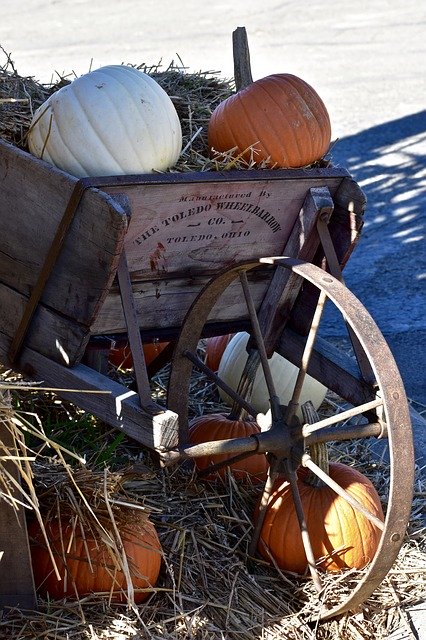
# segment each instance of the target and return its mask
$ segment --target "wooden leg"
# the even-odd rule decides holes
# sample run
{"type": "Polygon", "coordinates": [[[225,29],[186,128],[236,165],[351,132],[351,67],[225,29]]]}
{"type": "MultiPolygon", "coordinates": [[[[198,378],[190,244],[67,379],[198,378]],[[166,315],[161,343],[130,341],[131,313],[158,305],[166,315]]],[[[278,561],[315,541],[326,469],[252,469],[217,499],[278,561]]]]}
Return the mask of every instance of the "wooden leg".
{"type": "MultiPolygon", "coordinates": [[[[7,606],[33,610],[36,606],[36,598],[24,508],[20,505],[17,511],[2,495],[0,501],[0,609],[7,606]]],[[[13,437],[5,421],[0,421],[0,427],[1,457],[15,454],[15,445],[13,437]]],[[[3,459],[0,463],[4,471],[14,477],[16,481],[20,481],[18,470],[13,462],[3,459]]],[[[18,497],[16,489],[12,494],[18,497]]]]}

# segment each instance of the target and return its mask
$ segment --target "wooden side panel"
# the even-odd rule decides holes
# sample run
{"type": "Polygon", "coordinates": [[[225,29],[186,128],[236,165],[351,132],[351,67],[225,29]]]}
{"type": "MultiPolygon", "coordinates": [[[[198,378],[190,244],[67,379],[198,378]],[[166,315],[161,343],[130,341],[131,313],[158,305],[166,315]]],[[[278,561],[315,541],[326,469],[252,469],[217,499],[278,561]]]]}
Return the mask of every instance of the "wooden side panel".
{"type": "MultiPolygon", "coordinates": [[[[283,248],[296,221],[308,191],[311,187],[327,185],[332,194],[336,192],[342,178],[292,177],[288,175],[282,180],[260,179],[258,170],[253,181],[227,182],[223,180],[193,183],[182,181],[168,184],[127,186],[123,191],[129,200],[132,216],[125,242],[127,260],[132,278],[135,282],[160,278],[167,279],[177,274],[194,277],[200,275],[213,274],[222,268],[264,256],[275,255],[283,248]]],[[[105,188],[112,193],[119,188],[105,188]]]]}
{"type": "MultiPolygon", "coordinates": [[[[191,279],[179,278],[163,281],[139,283],[133,289],[136,310],[141,328],[145,330],[154,329],[179,329],[190,306],[202,288],[209,280],[208,276],[191,279]]],[[[126,332],[119,291],[110,292],[91,330],[94,335],[126,332]]],[[[218,322],[224,321],[241,320],[248,317],[247,310],[239,282],[235,282],[225,292],[211,319],[218,322]]],[[[261,281],[254,281],[251,290],[256,306],[260,305],[269,281],[263,277],[261,281]]]]}
{"type": "MultiPolygon", "coordinates": [[[[28,337],[27,344],[59,362],[73,364],[80,356],[91,325],[113,281],[129,220],[119,202],[97,189],[89,188],[84,193],[76,212],[62,249],[45,288],[28,337]],[[65,359],[59,347],[50,347],[58,341],[68,354],[65,359]],[[36,326],[41,327],[41,334],[34,330],[36,326]],[[45,335],[50,337],[45,344],[45,335]]],[[[0,141],[0,285],[1,331],[11,338],[15,333],[22,315],[22,308],[35,285],[63,214],[77,182],[76,178],[58,170],[12,146],[0,141]]],[[[5,352],[0,352],[0,361],[7,361],[5,352]]]]}
{"type": "MultiPolygon", "coordinates": [[[[51,359],[66,365],[71,365],[82,357],[88,338],[88,328],[55,313],[43,305],[40,305],[30,325],[25,343],[51,359]]],[[[5,339],[0,341],[0,362],[8,365],[8,352],[11,345],[13,335],[18,323],[24,312],[28,299],[13,289],[5,286],[0,286],[0,335],[5,339]]]]}
{"type": "MultiPolygon", "coordinates": [[[[125,242],[126,251],[141,328],[175,327],[180,325],[188,308],[208,279],[224,268],[230,268],[241,262],[271,255],[281,255],[302,208],[306,196],[310,188],[327,186],[333,197],[344,177],[323,170],[325,174],[304,172],[287,172],[279,180],[279,173],[261,179],[262,172],[253,172],[253,180],[246,179],[227,181],[223,176],[203,181],[199,179],[193,182],[181,180],[169,183],[110,186],[103,187],[110,193],[124,193],[129,200],[132,216],[125,242]]],[[[92,327],[92,333],[126,332],[119,294],[113,287],[92,327]]],[[[246,307],[238,284],[231,286],[214,312],[214,320],[222,321],[246,317],[246,307]]],[[[255,295],[257,306],[262,301],[269,279],[256,283],[255,295]]],[[[304,243],[303,221],[300,232],[300,244],[304,243]]]]}

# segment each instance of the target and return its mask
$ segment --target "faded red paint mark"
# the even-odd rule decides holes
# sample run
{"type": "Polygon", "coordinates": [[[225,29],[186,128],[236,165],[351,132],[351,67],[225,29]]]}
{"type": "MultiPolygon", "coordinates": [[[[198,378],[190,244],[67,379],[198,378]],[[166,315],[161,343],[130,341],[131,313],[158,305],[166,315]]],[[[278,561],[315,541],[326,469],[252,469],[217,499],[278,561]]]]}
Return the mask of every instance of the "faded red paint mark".
{"type": "Polygon", "coordinates": [[[153,253],[149,256],[150,266],[151,271],[166,271],[166,260],[165,255],[166,249],[162,243],[158,242],[156,248],[153,253]]]}

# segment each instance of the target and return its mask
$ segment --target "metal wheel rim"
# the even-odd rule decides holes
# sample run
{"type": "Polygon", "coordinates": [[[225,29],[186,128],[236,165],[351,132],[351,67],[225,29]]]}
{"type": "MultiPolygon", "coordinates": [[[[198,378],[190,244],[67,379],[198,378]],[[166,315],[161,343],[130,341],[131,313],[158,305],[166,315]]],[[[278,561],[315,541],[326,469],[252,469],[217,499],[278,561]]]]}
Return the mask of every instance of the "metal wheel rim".
{"type": "Polygon", "coordinates": [[[249,271],[263,264],[279,262],[280,266],[290,269],[323,291],[342,314],[358,338],[369,360],[381,390],[389,443],[390,465],[390,481],[385,524],[378,550],[361,580],[345,601],[330,609],[322,608],[319,618],[324,620],[332,618],[359,607],[381,583],[394,563],[401,547],[410,515],[413,493],[414,471],[414,453],[409,410],[403,384],[397,366],[388,346],[376,324],[359,300],[338,280],[315,265],[292,258],[264,258],[259,261],[244,263],[223,272],[211,279],[197,297],[187,314],[174,352],[169,383],[168,398],[168,408],[178,413],[181,433],[185,433],[188,416],[187,398],[189,391],[189,382],[193,365],[181,352],[185,349],[195,351],[198,341],[211,309],[231,282],[238,277],[240,271],[249,271]],[[379,363],[386,360],[386,372],[379,363]]]}

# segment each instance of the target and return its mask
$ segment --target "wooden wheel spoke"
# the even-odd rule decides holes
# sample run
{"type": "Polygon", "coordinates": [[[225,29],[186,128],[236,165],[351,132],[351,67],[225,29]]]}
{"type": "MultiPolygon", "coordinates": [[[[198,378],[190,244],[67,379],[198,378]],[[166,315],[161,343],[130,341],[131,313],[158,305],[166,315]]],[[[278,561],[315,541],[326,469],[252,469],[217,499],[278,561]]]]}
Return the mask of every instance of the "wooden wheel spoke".
{"type": "Polygon", "coordinates": [[[290,469],[290,465],[286,463],[287,469],[287,474],[290,484],[294,504],[299,524],[301,535],[309,570],[315,587],[318,592],[321,592],[323,587],[316,564],[315,558],[312,547],[300,495],[297,480],[297,476],[294,470],[290,469]]]}
{"type": "Polygon", "coordinates": [[[264,375],[270,399],[271,406],[271,410],[273,418],[279,415],[279,399],[277,395],[269,364],[264,342],[260,327],[259,321],[249,287],[246,271],[241,271],[239,275],[247,307],[250,317],[252,328],[264,375]]]}
{"type": "Polygon", "coordinates": [[[285,416],[285,420],[289,422],[296,412],[297,408],[298,408],[303,385],[307,372],[309,364],[319,327],[327,296],[325,292],[321,291],[318,300],[316,308],[312,320],[302,356],[301,363],[295,384],[291,400],[288,405],[285,416]]]}
{"type": "Polygon", "coordinates": [[[302,465],[306,467],[322,480],[322,481],[344,499],[355,509],[361,513],[376,526],[381,530],[384,530],[384,523],[367,509],[357,500],[337,483],[314,462],[308,454],[304,454],[302,458],[302,465]]]}
{"type": "Polygon", "coordinates": [[[214,464],[210,464],[206,469],[198,471],[198,477],[203,478],[224,468],[228,467],[253,455],[257,455],[257,450],[249,450],[251,451],[246,451],[228,458],[228,459],[218,462],[214,464]]]}
{"type": "Polygon", "coordinates": [[[189,360],[211,380],[236,402],[244,409],[246,410],[248,414],[255,418],[256,418],[257,413],[253,407],[249,402],[226,383],[215,373],[205,365],[203,361],[194,353],[186,348],[183,352],[183,356],[189,360]]]}
{"type": "Polygon", "coordinates": [[[334,424],[340,423],[361,414],[383,405],[383,401],[381,399],[377,399],[366,403],[321,420],[319,420],[312,424],[306,424],[303,426],[302,435],[305,437],[313,433],[321,430],[334,424]]]}

